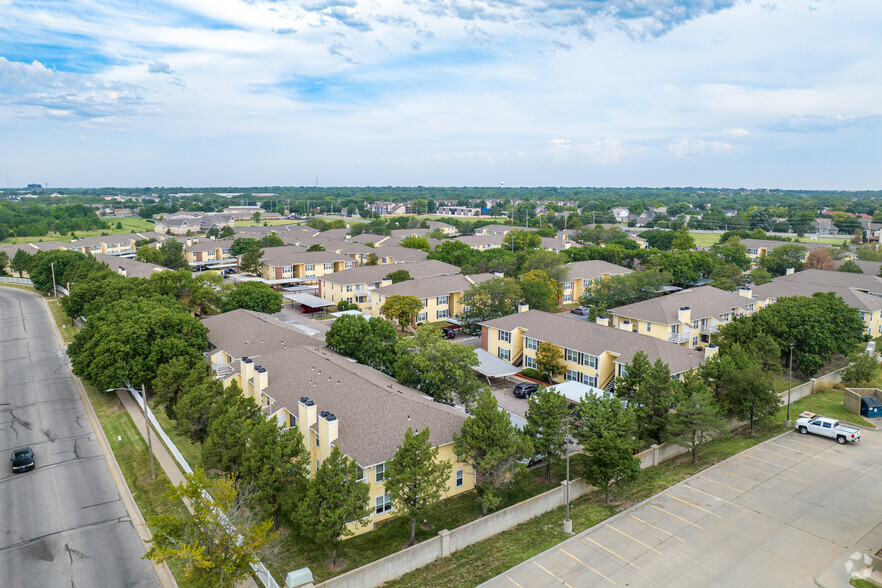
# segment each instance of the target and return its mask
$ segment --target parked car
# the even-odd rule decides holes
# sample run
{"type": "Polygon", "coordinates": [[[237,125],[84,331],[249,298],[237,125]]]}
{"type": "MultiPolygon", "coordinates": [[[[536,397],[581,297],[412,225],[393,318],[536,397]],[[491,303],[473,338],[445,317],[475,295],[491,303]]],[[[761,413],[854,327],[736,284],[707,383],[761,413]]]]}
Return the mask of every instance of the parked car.
{"type": "Polygon", "coordinates": [[[444,327],[442,328],[441,329],[443,338],[446,339],[454,339],[456,336],[456,332],[453,328],[449,327],[444,327]]]}
{"type": "Polygon", "coordinates": [[[515,397],[520,398],[529,398],[533,393],[537,391],[539,385],[531,383],[521,383],[516,385],[512,392],[515,397]]]}
{"type": "Polygon", "coordinates": [[[12,453],[11,460],[13,473],[19,473],[35,469],[34,453],[30,447],[15,449],[12,453]]]}
{"type": "Polygon", "coordinates": [[[844,426],[837,420],[816,415],[799,417],[796,422],[796,430],[802,434],[812,433],[836,439],[839,444],[844,444],[848,442],[859,442],[861,437],[861,433],[859,429],[844,426]]]}
{"type": "Polygon", "coordinates": [[[322,311],[322,308],[315,308],[311,307],[301,304],[300,307],[300,312],[306,314],[320,312],[322,311]]]}
{"type": "Polygon", "coordinates": [[[573,308],[570,312],[574,314],[582,316],[586,316],[590,314],[590,307],[580,306],[579,307],[573,308]]]}

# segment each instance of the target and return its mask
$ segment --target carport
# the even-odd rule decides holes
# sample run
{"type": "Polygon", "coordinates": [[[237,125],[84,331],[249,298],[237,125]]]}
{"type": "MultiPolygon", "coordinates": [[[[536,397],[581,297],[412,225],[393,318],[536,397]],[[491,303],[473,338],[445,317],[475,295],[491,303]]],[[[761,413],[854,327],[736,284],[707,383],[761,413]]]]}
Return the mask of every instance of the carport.
{"type": "Polygon", "coordinates": [[[604,390],[586,384],[573,381],[567,381],[547,387],[553,389],[567,398],[571,402],[575,404],[579,404],[585,395],[598,397],[604,395],[604,390]]]}
{"type": "Polygon", "coordinates": [[[319,308],[324,309],[331,306],[336,306],[336,303],[324,299],[313,295],[300,292],[302,293],[287,293],[283,294],[284,298],[292,301],[292,306],[296,303],[312,308],[319,308]]]}
{"type": "Polygon", "coordinates": [[[478,365],[473,367],[474,370],[485,377],[491,386],[490,378],[506,378],[511,375],[517,374],[520,370],[516,367],[480,348],[475,350],[479,361],[478,365]]]}

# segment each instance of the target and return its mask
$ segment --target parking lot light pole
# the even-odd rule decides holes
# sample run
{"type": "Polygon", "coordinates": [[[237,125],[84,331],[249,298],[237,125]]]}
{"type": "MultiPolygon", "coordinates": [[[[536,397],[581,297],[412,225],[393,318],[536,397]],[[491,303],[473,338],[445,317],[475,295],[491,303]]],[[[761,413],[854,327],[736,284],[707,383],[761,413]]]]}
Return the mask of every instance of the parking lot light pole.
{"type": "Polygon", "coordinates": [[[53,282],[53,297],[57,298],[56,283],[54,270],[54,266],[56,262],[51,262],[50,264],[53,282]]]}
{"type": "Polygon", "coordinates": [[[152,479],[156,480],[154,457],[152,449],[152,439],[149,420],[148,419],[147,397],[144,385],[142,384],[141,388],[143,404],[143,409],[145,421],[145,426],[147,431],[148,449],[150,457],[152,479]]]}
{"type": "Polygon", "coordinates": [[[789,367],[789,382],[788,389],[787,410],[787,414],[785,424],[788,428],[792,426],[790,414],[791,395],[792,387],[792,355],[795,344],[791,342],[790,346],[789,367]]]}
{"type": "Polygon", "coordinates": [[[572,534],[572,522],[570,518],[570,479],[569,456],[569,428],[571,415],[567,415],[566,420],[566,434],[565,441],[566,463],[566,516],[563,528],[565,534],[572,534]]]}

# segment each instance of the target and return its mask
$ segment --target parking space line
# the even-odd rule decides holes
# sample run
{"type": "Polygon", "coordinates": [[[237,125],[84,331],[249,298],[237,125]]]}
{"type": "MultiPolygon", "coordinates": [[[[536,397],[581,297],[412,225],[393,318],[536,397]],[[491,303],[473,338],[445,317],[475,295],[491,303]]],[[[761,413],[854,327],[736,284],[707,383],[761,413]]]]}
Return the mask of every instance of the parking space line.
{"type": "MultiPolygon", "coordinates": [[[[743,464],[740,463],[736,461],[729,462],[733,465],[737,465],[742,467],[756,471],[764,474],[770,476],[775,475],[771,472],[768,472],[764,470],[743,464]]],[[[760,483],[755,481],[754,481],[756,483],[760,483]]]]}
{"type": "Polygon", "coordinates": [[[640,567],[628,560],[624,558],[610,549],[588,537],[584,537],[583,539],[587,540],[610,553],[611,554],[632,566],[640,570],[640,567]]]}
{"type": "Polygon", "coordinates": [[[716,481],[706,476],[699,476],[698,479],[705,480],[710,482],[727,488],[739,492],[741,495],[747,492],[734,487],[728,485],[721,482],[716,481]]]}
{"type": "Polygon", "coordinates": [[[685,542],[683,539],[673,534],[650,523],[631,514],[629,514],[630,517],[655,529],[660,531],[677,540],[681,542],[685,542]]]}
{"type": "Polygon", "coordinates": [[[656,552],[660,555],[664,555],[661,552],[654,548],[633,537],[626,533],[608,524],[605,525],[605,526],[627,537],[649,549],[656,552]]]}
{"type": "Polygon", "coordinates": [[[686,519],[672,513],[668,511],[653,504],[650,504],[648,505],[664,513],[674,517],[680,520],[698,528],[703,530],[703,527],[686,519]]]}
{"type": "Polygon", "coordinates": [[[519,588],[523,588],[523,586],[522,586],[510,577],[511,576],[506,575],[505,578],[507,579],[519,588]]]}
{"type": "Polygon", "coordinates": [[[692,507],[703,511],[707,513],[722,519],[723,517],[711,511],[691,503],[685,500],[679,498],[668,493],[663,496],[666,496],[672,498],[682,503],[692,507]]]}
{"type": "Polygon", "coordinates": [[[578,562],[589,569],[602,577],[610,582],[614,585],[618,585],[615,581],[609,578],[589,565],[585,563],[562,548],[560,551],[578,562]]]}
{"type": "Polygon", "coordinates": [[[735,504],[729,500],[724,499],[713,495],[709,493],[694,487],[688,484],[683,484],[683,488],[684,487],[703,494],[710,497],[727,504],[730,504],[738,508],[742,508],[739,505],[735,504]]]}
{"type": "Polygon", "coordinates": [[[815,455],[804,450],[796,449],[792,447],[785,445],[780,442],[775,442],[773,443],[776,447],[780,447],[790,451],[802,454],[808,456],[815,455]]]}
{"type": "Polygon", "coordinates": [[[748,454],[744,454],[743,457],[746,459],[755,460],[771,465],[781,468],[786,469],[792,466],[787,466],[779,464],[748,454]]]}
{"type": "Polygon", "coordinates": [[[808,447],[812,449],[816,449],[819,447],[818,446],[798,440],[795,438],[789,438],[789,441],[808,447]]]}
{"type": "Polygon", "coordinates": [[[797,462],[803,461],[802,460],[781,454],[774,452],[768,450],[761,447],[756,447],[754,451],[760,451],[788,459],[797,462]]]}
{"type": "Polygon", "coordinates": [[[574,588],[571,586],[559,577],[552,572],[547,569],[533,559],[534,560],[530,560],[541,569],[562,583],[569,588],[574,588]]]}
{"type": "Polygon", "coordinates": [[[721,465],[719,469],[729,475],[740,478],[752,483],[754,485],[758,485],[762,483],[757,481],[735,473],[734,473],[724,467],[730,463],[735,464],[734,460],[731,462],[725,462],[721,465]]]}

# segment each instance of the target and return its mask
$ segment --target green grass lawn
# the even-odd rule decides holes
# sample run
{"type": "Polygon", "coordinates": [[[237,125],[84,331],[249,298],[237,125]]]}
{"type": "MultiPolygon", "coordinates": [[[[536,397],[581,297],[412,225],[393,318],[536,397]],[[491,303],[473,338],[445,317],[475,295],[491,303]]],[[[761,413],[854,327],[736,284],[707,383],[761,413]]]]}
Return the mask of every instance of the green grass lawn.
{"type": "MultiPolygon", "coordinates": [[[[111,235],[139,232],[154,231],[154,223],[138,217],[126,217],[120,218],[106,219],[110,228],[76,232],[76,238],[82,238],[100,236],[104,233],[111,235]],[[122,229],[117,229],[116,226],[118,222],[122,224],[122,229]]],[[[72,234],[62,235],[51,232],[44,236],[30,237],[8,238],[2,242],[4,244],[49,241],[70,242],[73,238],[72,234]]]]}
{"type": "Polygon", "coordinates": [[[151,410],[164,431],[175,445],[188,463],[192,469],[201,465],[201,454],[202,446],[198,443],[194,443],[187,437],[179,433],[176,428],[174,423],[169,419],[161,405],[157,405],[154,399],[151,403],[151,410]]]}
{"type": "Polygon", "coordinates": [[[693,233],[695,232],[689,234],[694,238],[696,246],[708,247],[718,242],[719,238],[722,234],[722,232],[716,233],[693,233]]]}
{"type": "MultiPolygon", "coordinates": [[[[787,391],[790,386],[790,381],[787,373],[782,374],[777,374],[773,376],[773,389],[779,393],[787,391]]],[[[795,387],[806,382],[807,380],[795,373],[792,382],[792,386],[795,387]]]]}
{"type": "MultiPolygon", "coordinates": [[[[807,411],[831,418],[847,421],[862,427],[873,428],[876,427],[861,416],[850,412],[843,405],[843,391],[841,387],[829,390],[818,394],[814,394],[794,402],[791,407],[791,419],[795,421],[800,412],[807,411]]],[[[779,418],[786,418],[786,407],[782,407],[778,412],[779,418]]]]}

